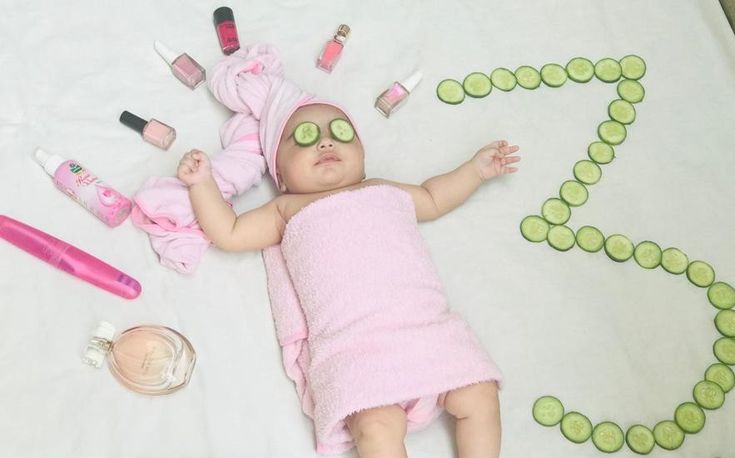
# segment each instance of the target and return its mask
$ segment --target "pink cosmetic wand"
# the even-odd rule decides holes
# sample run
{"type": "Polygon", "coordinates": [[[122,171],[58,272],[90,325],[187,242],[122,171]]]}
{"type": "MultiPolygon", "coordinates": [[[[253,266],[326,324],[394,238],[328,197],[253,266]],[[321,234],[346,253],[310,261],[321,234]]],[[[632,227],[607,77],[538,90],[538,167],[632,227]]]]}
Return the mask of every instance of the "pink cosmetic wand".
{"type": "Polygon", "coordinates": [[[134,299],[141,293],[141,286],[138,281],[91,255],[65,242],[39,230],[4,215],[0,215],[0,237],[36,257],[54,266],[103,289],[127,299],[134,299]]]}

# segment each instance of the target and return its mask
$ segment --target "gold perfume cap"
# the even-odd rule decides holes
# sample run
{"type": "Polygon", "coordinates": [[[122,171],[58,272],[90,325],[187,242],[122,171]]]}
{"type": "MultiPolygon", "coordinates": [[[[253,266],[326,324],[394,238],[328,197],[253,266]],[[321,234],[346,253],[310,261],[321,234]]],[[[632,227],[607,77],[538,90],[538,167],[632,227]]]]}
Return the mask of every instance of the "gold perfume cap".
{"type": "Polygon", "coordinates": [[[345,24],[341,24],[338,28],[335,34],[335,38],[340,39],[338,40],[342,41],[346,40],[350,32],[350,28],[349,26],[345,24]]]}

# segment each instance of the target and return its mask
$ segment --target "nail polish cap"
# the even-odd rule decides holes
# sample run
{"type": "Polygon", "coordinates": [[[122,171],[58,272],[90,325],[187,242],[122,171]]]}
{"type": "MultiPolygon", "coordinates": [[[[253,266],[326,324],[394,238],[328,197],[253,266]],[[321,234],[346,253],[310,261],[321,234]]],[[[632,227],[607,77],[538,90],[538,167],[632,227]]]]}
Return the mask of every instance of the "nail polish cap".
{"type": "Polygon", "coordinates": [[[215,23],[218,24],[228,21],[234,21],[234,15],[232,9],[228,7],[224,6],[216,9],[213,14],[215,23]]]}
{"type": "Polygon", "coordinates": [[[424,74],[420,71],[416,71],[410,76],[401,82],[399,83],[404,86],[409,93],[412,92],[422,79],[424,74]]]}
{"type": "Polygon", "coordinates": [[[121,123],[142,134],[144,129],[148,122],[145,120],[127,111],[123,111],[121,114],[119,119],[121,123]]]}
{"type": "Polygon", "coordinates": [[[154,48],[159,55],[170,65],[174,64],[173,63],[182,53],[177,52],[169,48],[165,45],[159,41],[154,41],[154,48]]]}
{"type": "Polygon", "coordinates": [[[349,35],[350,31],[350,27],[346,24],[341,24],[338,28],[334,36],[334,38],[341,42],[347,41],[346,40],[349,35]]]}
{"type": "Polygon", "coordinates": [[[34,154],[35,159],[44,169],[50,176],[54,176],[55,173],[58,168],[65,160],[61,157],[47,152],[41,148],[37,148],[34,154]]]}

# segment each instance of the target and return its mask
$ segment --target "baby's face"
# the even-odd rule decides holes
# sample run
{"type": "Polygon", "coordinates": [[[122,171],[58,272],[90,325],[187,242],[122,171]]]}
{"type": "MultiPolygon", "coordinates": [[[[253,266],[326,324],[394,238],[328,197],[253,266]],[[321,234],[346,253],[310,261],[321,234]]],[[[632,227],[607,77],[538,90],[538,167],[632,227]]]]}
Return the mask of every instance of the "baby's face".
{"type": "Polygon", "coordinates": [[[330,129],[330,122],[339,118],[347,120],[347,116],[340,110],[332,106],[323,104],[316,104],[302,107],[296,110],[287,123],[283,131],[277,153],[276,164],[280,191],[291,193],[310,193],[327,191],[360,183],[364,178],[364,152],[362,144],[356,134],[350,142],[338,141],[330,129]],[[320,135],[316,143],[310,146],[302,146],[297,143],[294,134],[295,128],[304,122],[312,122],[319,127],[320,135]]]}

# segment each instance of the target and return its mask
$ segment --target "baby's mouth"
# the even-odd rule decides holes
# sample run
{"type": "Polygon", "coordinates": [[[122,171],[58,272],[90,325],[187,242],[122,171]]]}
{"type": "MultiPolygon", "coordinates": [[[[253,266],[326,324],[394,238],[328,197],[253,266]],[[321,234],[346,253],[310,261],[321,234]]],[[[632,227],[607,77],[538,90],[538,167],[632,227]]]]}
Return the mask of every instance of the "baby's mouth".
{"type": "Polygon", "coordinates": [[[339,157],[336,154],[332,153],[326,153],[319,157],[319,159],[315,165],[319,165],[324,163],[331,162],[340,161],[339,157]]]}

